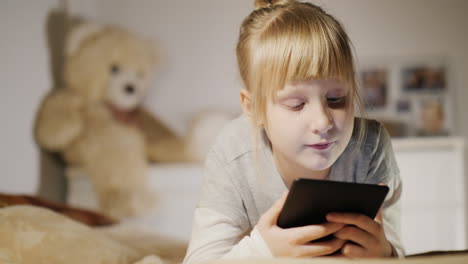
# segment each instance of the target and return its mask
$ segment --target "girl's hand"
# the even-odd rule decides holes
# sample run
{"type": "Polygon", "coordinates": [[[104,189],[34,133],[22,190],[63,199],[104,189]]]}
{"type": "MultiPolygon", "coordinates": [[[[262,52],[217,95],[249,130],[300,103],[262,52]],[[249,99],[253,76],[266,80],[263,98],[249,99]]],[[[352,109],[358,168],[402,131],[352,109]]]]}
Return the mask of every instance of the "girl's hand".
{"type": "Polygon", "coordinates": [[[331,254],[340,249],[346,240],[335,238],[329,241],[317,242],[309,242],[318,239],[334,233],[343,228],[345,224],[339,223],[326,223],[318,225],[313,225],[301,227],[283,229],[277,226],[277,220],[286,199],[287,193],[285,193],[271,208],[262,215],[257,225],[257,227],[262,237],[268,245],[270,250],[275,257],[303,257],[322,256],[331,254]]]}
{"type": "Polygon", "coordinates": [[[392,247],[386,238],[383,227],[382,214],[380,209],[374,221],[365,215],[350,213],[331,213],[327,215],[327,219],[329,222],[345,224],[343,228],[334,234],[334,236],[342,240],[351,241],[344,244],[341,250],[341,254],[346,257],[357,258],[384,257],[390,257],[392,254],[392,247]]]}

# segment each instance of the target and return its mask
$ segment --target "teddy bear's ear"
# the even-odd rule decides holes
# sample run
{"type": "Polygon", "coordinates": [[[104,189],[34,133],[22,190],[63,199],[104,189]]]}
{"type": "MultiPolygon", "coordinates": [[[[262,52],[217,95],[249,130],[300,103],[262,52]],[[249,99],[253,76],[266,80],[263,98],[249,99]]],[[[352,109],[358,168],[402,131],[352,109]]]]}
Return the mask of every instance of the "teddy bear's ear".
{"type": "Polygon", "coordinates": [[[104,27],[105,26],[93,23],[84,23],[79,25],[72,29],[68,36],[65,49],[66,56],[69,56],[75,53],[84,40],[93,35],[101,31],[104,27]]]}

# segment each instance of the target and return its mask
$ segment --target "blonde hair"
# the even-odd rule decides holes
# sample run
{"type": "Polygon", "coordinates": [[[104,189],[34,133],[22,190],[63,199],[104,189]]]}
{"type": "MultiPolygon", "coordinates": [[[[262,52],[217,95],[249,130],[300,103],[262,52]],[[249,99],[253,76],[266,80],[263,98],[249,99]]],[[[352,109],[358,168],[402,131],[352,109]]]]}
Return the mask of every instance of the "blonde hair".
{"type": "MultiPolygon", "coordinates": [[[[319,7],[309,3],[292,0],[255,0],[255,10],[246,17],[241,26],[236,50],[239,70],[245,89],[251,93],[251,113],[254,126],[261,120],[266,121],[266,110],[267,100],[274,100],[278,90],[283,89],[287,82],[305,80],[335,78],[347,85],[347,109],[351,111],[357,110],[364,115],[362,103],[355,76],[354,63],[351,43],[342,25],[333,17],[319,7]]],[[[362,121],[359,133],[359,143],[364,137],[365,129],[362,121]]]]}

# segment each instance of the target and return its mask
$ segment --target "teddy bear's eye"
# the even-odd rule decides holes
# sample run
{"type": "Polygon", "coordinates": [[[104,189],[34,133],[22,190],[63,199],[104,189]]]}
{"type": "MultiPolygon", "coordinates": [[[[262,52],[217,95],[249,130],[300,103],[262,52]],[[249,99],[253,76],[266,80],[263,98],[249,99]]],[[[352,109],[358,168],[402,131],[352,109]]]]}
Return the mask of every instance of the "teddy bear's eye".
{"type": "Polygon", "coordinates": [[[120,70],[118,65],[114,64],[111,66],[111,73],[113,74],[117,74],[119,71],[120,70]]]}

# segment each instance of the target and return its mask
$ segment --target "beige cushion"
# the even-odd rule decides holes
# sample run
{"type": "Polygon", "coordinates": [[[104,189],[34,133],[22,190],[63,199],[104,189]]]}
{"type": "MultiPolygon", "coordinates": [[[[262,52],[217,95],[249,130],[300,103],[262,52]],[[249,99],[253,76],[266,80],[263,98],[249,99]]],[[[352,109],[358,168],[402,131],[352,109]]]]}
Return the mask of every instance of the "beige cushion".
{"type": "MultiPolygon", "coordinates": [[[[47,209],[24,205],[5,207],[0,210],[0,263],[20,263],[53,264],[57,263],[78,264],[86,263],[91,264],[124,264],[133,263],[142,258],[137,250],[113,239],[109,236],[47,209]]],[[[158,263],[157,257],[141,263],[158,263]]]]}

